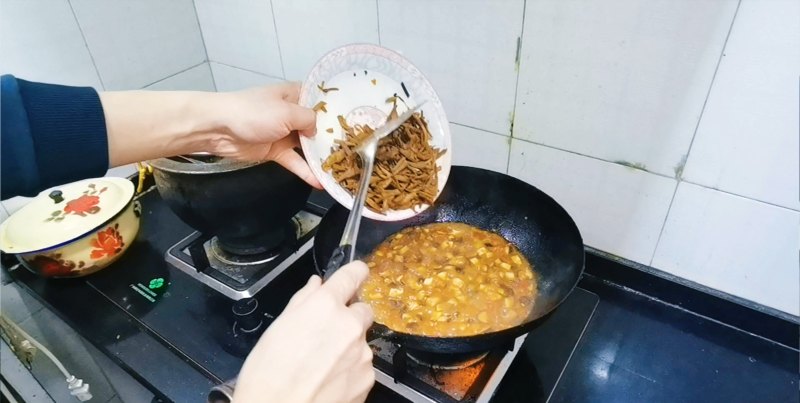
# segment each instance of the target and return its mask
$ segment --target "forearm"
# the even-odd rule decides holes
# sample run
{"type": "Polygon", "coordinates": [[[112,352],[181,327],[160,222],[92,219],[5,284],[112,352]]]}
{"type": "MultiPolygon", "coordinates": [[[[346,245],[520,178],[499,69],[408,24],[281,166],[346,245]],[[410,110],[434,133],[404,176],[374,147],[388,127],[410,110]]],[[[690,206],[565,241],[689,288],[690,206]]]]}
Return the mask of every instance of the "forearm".
{"type": "Polygon", "coordinates": [[[151,159],[195,152],[208,151],[215,138],[224,130],[218,111],[222,109],[217,106],[223,94],[185,91],[177,92],[126,91],[122,92],[101,92],[100,96],[105,116],[108,135],[109,160],[111,167],[151,159]]]}

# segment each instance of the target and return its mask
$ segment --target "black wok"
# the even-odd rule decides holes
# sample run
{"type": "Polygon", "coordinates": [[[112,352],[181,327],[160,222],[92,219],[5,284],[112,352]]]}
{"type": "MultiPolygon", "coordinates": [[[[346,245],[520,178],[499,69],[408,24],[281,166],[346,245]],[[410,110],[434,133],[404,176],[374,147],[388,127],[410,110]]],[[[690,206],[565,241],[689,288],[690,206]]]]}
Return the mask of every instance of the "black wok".
{"type": "MultiPolygon", "coordinates": [[[[538,283],[538,291],[532,312],[523,324],[505,330],[464,337],[431,337],[395,332],[378,323],[373,326],[373,333],[403,343],[406,348],[436,353],[465,353],[491,349],[508,343],[515,338],[532,330],[569,295],[576,285],[583,271],[584,253],[582,239],[577,226],[565,210],[553,199],[533,186],[510,176],[477,168],[454,166],[443,192],[434,205],[413,218],[396,222],[383,222],[363,218],[357,241],[355,257],[365,257],[385,239],[403,228],[435,222],[461,222],[499,234],[515,245],[532,264],[538,283]]],[[[349,211],[338,204],[330,209],[321,221],[316,233],[313,253],[317,270],[322,271],[339,242],[349,211]]]]}

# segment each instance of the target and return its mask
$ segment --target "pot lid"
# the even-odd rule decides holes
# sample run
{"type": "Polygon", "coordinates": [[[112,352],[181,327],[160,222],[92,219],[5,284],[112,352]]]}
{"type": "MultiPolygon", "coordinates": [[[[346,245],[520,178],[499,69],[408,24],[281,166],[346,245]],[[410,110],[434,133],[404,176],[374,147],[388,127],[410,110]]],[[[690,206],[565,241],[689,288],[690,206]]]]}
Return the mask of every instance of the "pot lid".
{"type": "Polygon", "coordinates": [[[115,216],[129,204],[134,194],[134,185],[130,180],[123,178],[108,177],[85,180],[51,188],[42,192],[31,201],[0,224],[0,250],[7,253],[26,253],[59,246],[82,236],[101,226],[115,216]]]}

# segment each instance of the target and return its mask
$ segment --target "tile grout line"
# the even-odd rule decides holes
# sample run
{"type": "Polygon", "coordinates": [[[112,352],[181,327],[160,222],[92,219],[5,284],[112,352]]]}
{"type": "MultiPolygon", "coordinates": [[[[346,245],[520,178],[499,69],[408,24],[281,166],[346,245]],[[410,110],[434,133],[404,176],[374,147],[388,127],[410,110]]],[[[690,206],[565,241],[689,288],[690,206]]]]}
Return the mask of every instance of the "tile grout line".
{"type": "MultiPolygon", "coordinates": [[[[157,80],[151,83],[145,85],[140,88],[146,88],[153,85],[161,82],[168,79],[176,76],[180,74],[188,71],[192,69],[200,66],[206,63],[208,63],[207,61],[203,61],[199,63],[186,68],[170,75],[157,80]]],[[[213,73],[212,75],[212,82],[213,80],[213,73]]],[[[209,68],[210,70],[210,65],[209,68]]]]}
{"type": "Polygon", "coordinates": [[[682,180],[681,183],[685,183],[700,187],[704,189],[710,190],[722,193],[727,195],[741,198],[747,200],[752,201],[766,205],[772,207],[790,211],[800,213],[800,210],[784,206],[770,202],[750,197],[729,191],[724,190],[708,186],[702,184],[687,180],[682,180]]]}
{"type": "Polygon", "coordinates": [[[245,68],[240,67],[221,62],[215,61],[211,61],[208,63],[213,63],[232,68],[255,74],[266,77],[285,81],[287,79],[280,77],[278,77],[263,73],[245,68]]]}
{"type": "Polygon", "coordinates": [[[196,0],[192,0],[193,7],[195,14],[198,29],[200,33],[200,36],[205,56],[205,62],[209,64],[209,73],[211,74],[212,82],[215,91],[219,91],[218,90],[216,82],[216,79],[210,65],[210,59],[208,55],[208,50],[206,44],[203,30],[199,20],[199,15],[197,9],[196,0]]]}
{"type": "Polygon", "coordinates": [[[277,21],[274,9],[273,1],[269,0],[270,4],[270,9],[272,14],[273,26],[274,31],[279,54],[279,60],[281,65],[282,79],[286,81],[286,75],[284,63],[282,55],[282,51],[277,27],[277,21]]]}
{"type": "Polygon", "coordinates": [[[722,47],[714,72],[710,81],[706,96],[699,115],[697,121],[686,155],[683,165],[675,178],[678,182],[675,187],[675,189],[660,230],[650,261],[651,266],[655,257],[669,217],[674,200],[683,177],[684,168],[688,163],[692,148],[710,97],[719,68],[726,51],[728,41],[734,26],[742,0],[739,0],[738,2],[722,47]]]}
{"type": "Polygon", "coordinates": [[[71,0],[68,0],[67,2],[69,6],[75,22],[78,28],[88,53],[98,79],[103,90],[105,91],[105,85],[102,78],[91,50],[89,46],[82,28],[80,23],[75,12],[73,5],[71,4],[71,0]]]}
{"type": "Polygon", "coordinates": [[[676,184],[669,204],[667,209],[655,244],[654,245],[654,249],[649,260],[648,265],[652,267],[654,258],[658,249],[658,246],[663,235],[670,212],[677,194],[678,189],[681,183],[681,179],[678,179],[676,184]]]}
{"type": "Polygon", "coordinates": [[[521,138],[516,138],[515,136],[515,140],[539,146],[554,150],[560,151],[576,155],[598,161],[604,162],[618,166],[632,169],[639,172],[650,174],[661,177],[669,179],[675,180],[675,177],[657,172],[642,169],[621,164],[614,161],[608,160],[574,151],[561,148],[521,138]]]}
{"type": "MultiPolygon", "coordinates": [[[[699,116],[688,148],[684,165],[688,163],[693,144],[696,138],[697,133],[709,99],[713,88],[714,83],[720,67],[722,60],[725,55],[727,44],[734,26],[737,15],[741,5],[741,0],[739,0],[724,41],[723,46],[713,73],[705,99],[699,116]]],[[[675,179],[681,180],[683,176],[683,171],[681,171],[681,177],[675,179]]]]}
{"type": "Polygon", "coordinates": [[[380,22],[379,1],[375,0],[376,10],[377,25],[378,41],[379,46],[383,46],[382,44],[381,37],[380,22]]]}
{"type": "Polygon", "coordinates": [[[454,122],[452,121],[448,123],[450,123],[458,125],[464,127],[469,128],[496,135],[506,137],[510,137],[508,133],[500,133],[495,131],[484,129],[474,126],[462,123],[454,122]]]}
{"type": "Polygon", "coordinates": [[[518,97],[519,81],[521,67],[522,39],[524,35],[526,11],[527,7],[527,0],[523,0],[523,4],[522,17],[521,30],[517,40],[515,59],[515,64],[516,74],[515,83],[514,102],[512,108],[512,120],[510,124],[511,128],[509,132],[507,159],[505,173],[509,174],[511,155],[512,157],[512,148],[514,137],[514,126],[516,118],[516,110],[518,97]]]}
{"type": "Polygon", "coordinates": [[[484,133],[506,138],[511,137],[508,135],[482,129],[472,126],[460,123],[454,122],[451,121],[450,124],[482,132],[484,133]]]}
{"type": "MultiPolygon", "coordinates": [[[[707,189],[708,189],[760,203],[774,207],[796,212],[800,212],[800,211],[793,208],[784,206],[763,200],[728,191],[705,185],[688,180],[678,180],[674,177],[656,172],[643,170],[626,166],[615,162],[565,149],[560,148],[519,138],[514,138],[514,140],[524,142],[530,144],[579,156],[602,162],[633,169],[640,172],[668,179],[674,180],[679,183],[683,182],[707,189]]],[[[498,135],[492,132],[484,131],[484,132],[498,135]]],[[[481,130],[479,129],[472,128],[476,130],[481,130]]],[[[464,126],[460,124],[455,125],[464,126]]]]}

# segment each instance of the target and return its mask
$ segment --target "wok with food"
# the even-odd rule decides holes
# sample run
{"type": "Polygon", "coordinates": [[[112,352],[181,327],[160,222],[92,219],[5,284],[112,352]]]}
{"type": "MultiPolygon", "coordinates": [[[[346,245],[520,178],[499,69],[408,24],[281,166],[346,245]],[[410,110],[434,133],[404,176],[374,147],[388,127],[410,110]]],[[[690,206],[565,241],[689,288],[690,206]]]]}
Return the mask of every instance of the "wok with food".
{"type": "MultiPolygon", "coordinates": [[[[583,270],[584,254],[581,236],[573,220],[557,202],[533,186],[510,176],[477,168],[452,167],[448,181],[441,194],[430,208],[409,219],[392,222],[363,219],[356,245],[356,256],[371,265],[370,276],[359,293],[359,298],[371,304],[375,312],[374,334],[404,343],[407,348],[440,353],[461,353],[491,349],[502,345],[531,330],[563,301],[575,287],[583,270]]],[[[317,229],[314,248],[316,266],[321,272],[338,243],[349,211],[340,205],[334,205],[327,213],[317,229]]]]}

